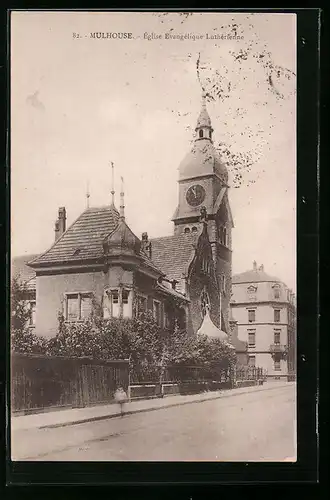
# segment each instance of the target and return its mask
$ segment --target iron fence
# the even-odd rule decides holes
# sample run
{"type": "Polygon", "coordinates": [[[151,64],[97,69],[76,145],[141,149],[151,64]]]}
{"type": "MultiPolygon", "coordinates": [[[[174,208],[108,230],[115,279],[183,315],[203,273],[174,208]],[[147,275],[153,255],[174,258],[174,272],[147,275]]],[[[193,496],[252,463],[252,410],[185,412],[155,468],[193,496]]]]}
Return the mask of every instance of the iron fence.
{"type": "Polygon", "coordinates": [[[242,366],[235,369],[235,377],[236,381],[249,381],[256,380],[254,381],[260,380],[264,381],[267,377],[267,372],[263,368],[257,367],[246,366],[242,366]]]}

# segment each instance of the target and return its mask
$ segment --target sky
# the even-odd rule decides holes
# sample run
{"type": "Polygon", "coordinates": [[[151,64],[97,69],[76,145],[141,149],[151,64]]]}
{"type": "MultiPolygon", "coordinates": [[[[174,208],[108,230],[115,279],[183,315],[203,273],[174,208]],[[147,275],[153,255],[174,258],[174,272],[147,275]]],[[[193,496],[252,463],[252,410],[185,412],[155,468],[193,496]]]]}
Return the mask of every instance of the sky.
{"type": "Polygon", "coordinates": [[[115,166],[116,203],[119,207],[120,176],[124,176],[126,221],[137,235],[147,230],[149,237],[170,235],[173,231],[172,219],[178,200],[178,166],[190,149],[204,91],[214,131],[214,143],[228,166],[230,186],[229,197],[235,224],[233,231],[233,274],[251,269],[254,259],[271,275],[275,275],[296,291],[296,19],[294,14],[196,13],[26,12],[12,12],[11,38],[11,257],[45,251],[54,242],[54,226],[59,206],[66,206],[68,226],[86,209],[86,190],[89,185],[90,206],[109,205],[111,198],[111,160],[115,166]],[[119,39],[90,37],[94,33],[132,33],[131,38],[119,39]]]}

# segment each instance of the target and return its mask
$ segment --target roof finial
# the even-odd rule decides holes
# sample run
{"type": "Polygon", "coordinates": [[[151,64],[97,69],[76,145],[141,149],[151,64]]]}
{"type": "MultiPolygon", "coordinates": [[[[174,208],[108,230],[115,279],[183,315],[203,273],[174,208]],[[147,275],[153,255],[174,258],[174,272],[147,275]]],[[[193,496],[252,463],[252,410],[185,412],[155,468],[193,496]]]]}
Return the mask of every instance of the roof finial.
{"type": "Polygon", "coordinates": [[[88,209],[89,207],[89,200],[90,196],[89,187],[89,181],[87,181],[86,197],[86,203],[88,209]]]}
{"type": "Polygon", "coordinates": [[[114,207],[114,198],[115,194],[114,185],[114,166],[113,162],[111,162],[112,174],[112,185],[111,183],[112,188],[111,192],[112,198],[112,204],[114,207]]]}
{"type": "Polygon", "coordinates": [[[202,108],[206,108],[206,92],[203,88],[202,95],[202,108]]]}
{"type": "Polygon", "coordinates": [[[124,200],[124,180],[122,176],[121,179],[121,184],[120,201],[121,201],[120,208],[120,218],[121,220],[125,220],[124,209],[125,209],[124,200]]]}
{"type": "Polygon", "coordinates": [[[200,209],[200,222],[204,224],[205,226],[207,223],[207,211],[205,206],[202,206],[200,209]]]}

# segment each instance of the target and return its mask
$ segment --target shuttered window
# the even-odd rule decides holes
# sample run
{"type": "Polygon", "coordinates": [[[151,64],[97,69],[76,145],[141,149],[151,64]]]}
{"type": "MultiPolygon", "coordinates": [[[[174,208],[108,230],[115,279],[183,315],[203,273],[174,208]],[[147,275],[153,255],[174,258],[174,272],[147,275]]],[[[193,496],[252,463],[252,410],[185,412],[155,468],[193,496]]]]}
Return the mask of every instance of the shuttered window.
{"type": "Polygon", "coordinates": [[[90,317],[92,312],[92,297],[89,295],[83,295],[82,293],[81,298],[81,319],[86,319],[90,317]]]}
{"type": "Polygon", "coordinates": [[[248,343],[249,347],[253,347],[255,346],[256,338],[256,334],[255,330],[251,331],[248,331],[248,343]]]}
{"type": "Polygon", "coordinates": [[[76,321],[83,320],[89,318],[92,312],[92,293],[88,292],[84,292],[82,293],[72,293],[66,295],[66,320],[71,321],[76,321]]]}

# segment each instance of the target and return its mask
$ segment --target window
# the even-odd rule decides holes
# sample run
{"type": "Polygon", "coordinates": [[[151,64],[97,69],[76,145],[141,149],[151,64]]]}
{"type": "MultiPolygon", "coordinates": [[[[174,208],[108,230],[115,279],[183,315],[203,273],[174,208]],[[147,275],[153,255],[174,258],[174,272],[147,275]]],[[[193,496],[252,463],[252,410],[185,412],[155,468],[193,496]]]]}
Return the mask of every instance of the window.
{"type": "Polygon", "coordinates": [[[80,307],[81,315],[81,319],[85,319],[90,317],[92,312],[92,297],[87,295],[81,295],[81,309],[80,307]]]}
{"type": "Polygon", "coordinates": [[[184,229],[184,233],[186,234],[190,233],[190,229],[191,228],[187,227],[184,229]]]}
{"type": "Polygon", "coordinates": [[[66,321],[76,321],[83,320],[87,318],[91,315],[92,311],[92,294],[89,292],[85,292],[81,293],[72,293],[66,295],[66,321]]]}
{"type": "Polygon", "coordinates": [[[205,289],[204,289],[201,294],[201,313],[203,318],[206,314],[207,310],[211,309],[210,308],[210,302],[208,294],[205,289]]]}
{"type": "Polygon", "coordinates": [[[279,330],[274,330],[274,344],[280,344],[280,337],[281,331],[279,330]]]}
{"type": "Polygon", "coordinates": [[[197,227],[195,226],[193,226],[191,231],[195,233],[196,232],[198,231],[197,227]]]}
{"type": "Polygon", "coordinates": [[[255,367],[256,359],[256,357],[254,356],[249,356],[248,363],[249,366],[255,367]]]}
{"type": "Polygon", "coordinates": [[[281,370],[280,361],[281,360],[274,360],[274,369],[275,371],[279,371],[281,370]]]}
{"type": "Polygon", "coordinates": [[[128,304],[129,292],[129,291],[124,289],[123,291],[122,289],[122,303],[124,304],[128,304]]]}
{"type": "Polygon", "coordinates": [[[282,312],[278,309],[274,309],[274,322],[280,322],[280,312],[282,312]]]}
{"type": "Polygon", "coordinates": [[[164,322],[163,327],[166,329],[170,328],[170,324],[169,313],[167,309],[165,307],[164,310],[164,318],[163,316],[164,322]]]}
{"type": "Polygon", "coordinates": [[[222,240],[223,245],[227,246],[227,230],[224,226],[223,233],[223,242],[222,240]]]}
{"type": "Polygon", "coordinates": [[[251,347],[255,347],[256,333],[256,331],[255,330],[252,330],[248,331],[248,346],[251,347]]]}
{"type": "Polygon", "coordinates": [[[257,296],[256,298],[257,287],[253,285],[251,285],[247,288],[247,292],[249,301],[256,301],[257,296]]]}
{"type": "Polygon", "coordinates": [[[280,286],[278,285],[274,285],[273,289],[274,293],[274,297],[275,299],[279,299],[280,297],[280,286]]]}
{"type": "Polygon", "coordinates": [[[248,311],[248,322],[250,323],[255,322],[255,310],[253,309],[249,310],[248,311]]]}
{"type": "Polygon", "coordinates": [[[225,246],[228,246],[228,240],[227,231],[226,227],[222,226],[219,226],[218,229],[218,238],[221,244],[225,246]]]}
{"type": "Polygon", "coordinates": [[[147,297],[139,295],[138,298],[138,314],[147,312],[147,297]]]}
{"type": "Polygon", "coordinates": [[[161,303],[158,301],[154,300],[153,303],[153,313],[154,319],[159,327],[161,323],[161,303]]]}
{"type": "Polygon", "coordinates": [[[29,321],[29,326],[35,326],[36,307],[36,301],[32,300],[30,301],[29,302],[29,310],[30,314],[29,321]]]}
{"type": "Polygon", "coordinates": [[[70,321],[74,321],[79,319],[78,298],[78,294],[74,294],[74,295],[67,296],[67,310],[66,319],[70,321]]]}
{"type": "Polygon", "coordinates": [[[119,293],[119,290],[112,290],[110,291],[111,301],[111,317],[119,317],[120,315],[119,293]]]}
{"type": "Polygon", "coordinates": [[[131,310],[129,301],[130,291],[126,289],[122,289],[122,313],[123,317],[131,317],[131,310]]]}
{"type": "Polygon", "coordinates": [[[220,289],[223,294],[225,294],[226,290],[226,279],[224,275],[223,274],[220,278],[220,289]]]}
{"type": "Polygon", "coordinates": [[[202,138],[203,138],[203,130],[199,130],[199,137],[202,138]]]}
{"type": "Polygon", "coordinates": [[[103,315],[104,319],[112,318],[125,317],[131,317],[132,310],[132,306],[130,298],[130,290],[126,289],[109,289],[105,290],[103,300],[103,315]]]}

